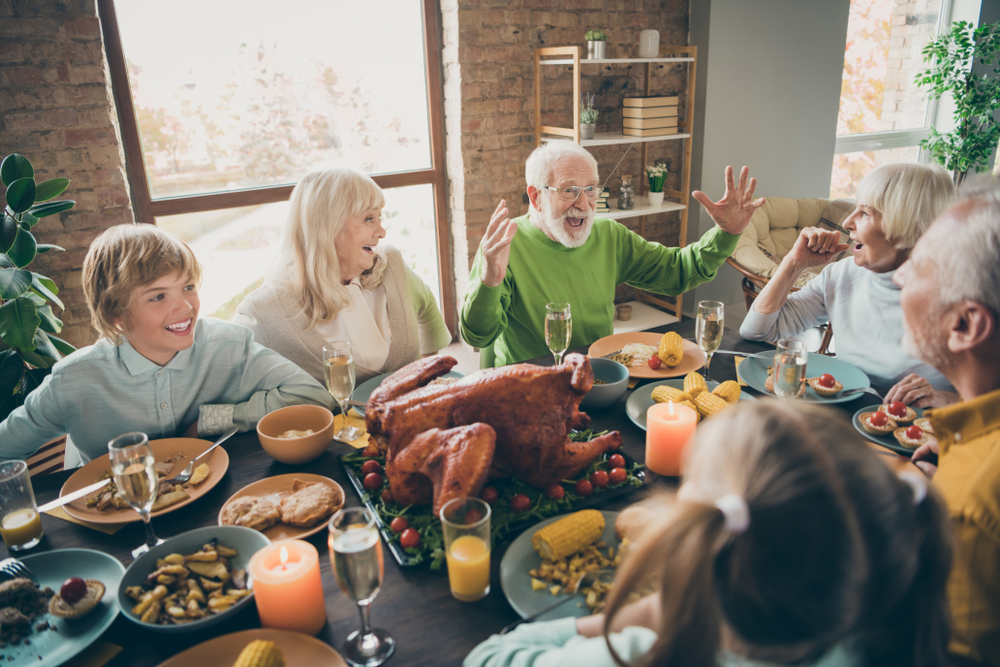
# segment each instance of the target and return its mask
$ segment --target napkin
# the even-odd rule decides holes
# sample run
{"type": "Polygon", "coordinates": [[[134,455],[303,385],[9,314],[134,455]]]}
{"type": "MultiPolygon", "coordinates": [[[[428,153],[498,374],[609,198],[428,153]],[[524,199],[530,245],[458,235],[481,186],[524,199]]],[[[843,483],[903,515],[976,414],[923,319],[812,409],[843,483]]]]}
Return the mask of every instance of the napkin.
{"type": "Polygon", "coordinates": [[[112,643],[102,640],[98,640],[68,661],[64,663],[65,667],[102,667],[108,663],[122,651],[122,647],[112,643]]]}
{"type": "MultiPolygon", "coordinates": [[[[127,524],[123,523],[113,524],[100,524],[92,523],[80,520],[71,516],[61,506],[45,512],[46,515],[93,529],[108,535],[113,535],[123,528],[127,524]]],[[[111,655],[108,660],[115,656],[111,655]]]]}
{"type": "MultiPolygon", "coordinates": [[[[358,439],[346,444],[348,444],[356,449],[362,449],[368,446],[368,435],[365,426],[365,421],[363,417],[358,417],[349,410],[348,423],[358,429],[362,432],[358,439]]],[[[335,415],[334,431],[335,435],[343,426],[344,415],[335,415]]]]}
{"type": "Polygon", "coordinates": [[[738,356],[734,356],[736,369],[737,369],[737,381],[740,386],[750,386],[743,381],[740,377],[738,373],[738,369],[741,362],[745,360],[745,357],[738,356]]]}

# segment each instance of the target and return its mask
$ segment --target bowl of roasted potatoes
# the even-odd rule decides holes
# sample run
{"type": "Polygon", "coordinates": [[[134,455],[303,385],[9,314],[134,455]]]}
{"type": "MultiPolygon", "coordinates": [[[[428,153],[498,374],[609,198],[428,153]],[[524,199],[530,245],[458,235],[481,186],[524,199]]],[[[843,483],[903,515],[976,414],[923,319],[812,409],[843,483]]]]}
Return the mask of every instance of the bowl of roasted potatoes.
{"type": "Polygon", "coordinates": [[[216,624],[251,605],[252,583],[245,569],[252,555],[271,542],[260,531],[238,526],[208,526],[178,535],[151,549],[134,561],[127,569],[118,590],[118,603],[123,615],[131,621],[149,630],[167,633],[191,632],[216,624]]]}

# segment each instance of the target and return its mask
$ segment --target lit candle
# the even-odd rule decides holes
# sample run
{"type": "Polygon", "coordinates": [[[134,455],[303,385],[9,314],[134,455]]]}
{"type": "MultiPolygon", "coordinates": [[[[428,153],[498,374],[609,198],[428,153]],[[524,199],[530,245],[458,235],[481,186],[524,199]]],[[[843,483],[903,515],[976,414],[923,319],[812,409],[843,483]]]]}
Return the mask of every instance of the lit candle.
{"type": "Polygon", "coordinates": [[[301,632],[314,636],[326,623],[327,618],[317,549],[306,541],[290,540],[274,543],[254,554],[249,563],[247,570],[253,582],[253,590],[262,626],[301,632]]]}
{"type": "Polygon", "coordinates": [[[698,418],[697,413],[686,406],[669,402],[652,405],[647,411],[646,420],[647,431],[646,442],[646,466],[657,474],[669,476],[679,476],[683,452],[694,433],[698,418]]]}

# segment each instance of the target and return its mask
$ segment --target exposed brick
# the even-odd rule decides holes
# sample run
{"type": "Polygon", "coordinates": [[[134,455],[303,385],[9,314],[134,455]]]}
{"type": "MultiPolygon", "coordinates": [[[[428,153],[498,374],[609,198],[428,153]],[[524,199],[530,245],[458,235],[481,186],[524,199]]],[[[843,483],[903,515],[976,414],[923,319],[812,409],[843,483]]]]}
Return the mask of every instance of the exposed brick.
{"type": "Polygon", "coordinates": [[[10,131],[19,132],[65,127],[70,127],[76,123],[76,113],[69,109],[57,109],[59,110],[38,111],[23,113],[9,113],[4,118],[5,128],[10,131]]]}
{"type": "Polygon", "coordinates": [[[35,85],[45,83],[41,69],[34,67],[15,67],[13,68],[6,68],[0,71],[3,76],[10,85],[35,85]]]}
{"type": "Polygon", "coordinates": [[[100,22],[97,17],[83,17],[68,21],[64,24],[64,28],[67,35],[83,37],[101,37],[100,22]]]}
{"type": "Polygon", "coordinates": [[[0,62],[5,63],[12,63],[24,61],[24,49],[21,44],[8,42],[0,42],[0,62]]]}
{"type": "Polygon", "coordinates": [[[65,131],[64,135],[66,146],[102,146],[117,141],[114,131],[110,128],[97,128],[95,129],[74,129],[65,131]]]}

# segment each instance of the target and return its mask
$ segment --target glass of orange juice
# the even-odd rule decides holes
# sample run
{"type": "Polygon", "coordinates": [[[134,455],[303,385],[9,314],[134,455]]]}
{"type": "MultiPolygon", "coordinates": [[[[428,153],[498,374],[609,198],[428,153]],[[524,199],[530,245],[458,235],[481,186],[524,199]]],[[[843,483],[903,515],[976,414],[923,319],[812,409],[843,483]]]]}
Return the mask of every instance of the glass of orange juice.
{"type": "Polygon", "coordinates": [[[0,521],[0,533],[8,549],[14,551],[29,549],[37,545],[44,536],[30,480],[27,463],[23,461],[7,461],[0,464],[0,505],[3,515],[0,521]]]}
{"type": "Polygon", "coordinates": [[[461,601],[470,602],[484,598],[490,591],[490,506],[482,499],[461,497],[450,500],[440,510],[446,553],[447,566],[452,596],[461,601]]]}

